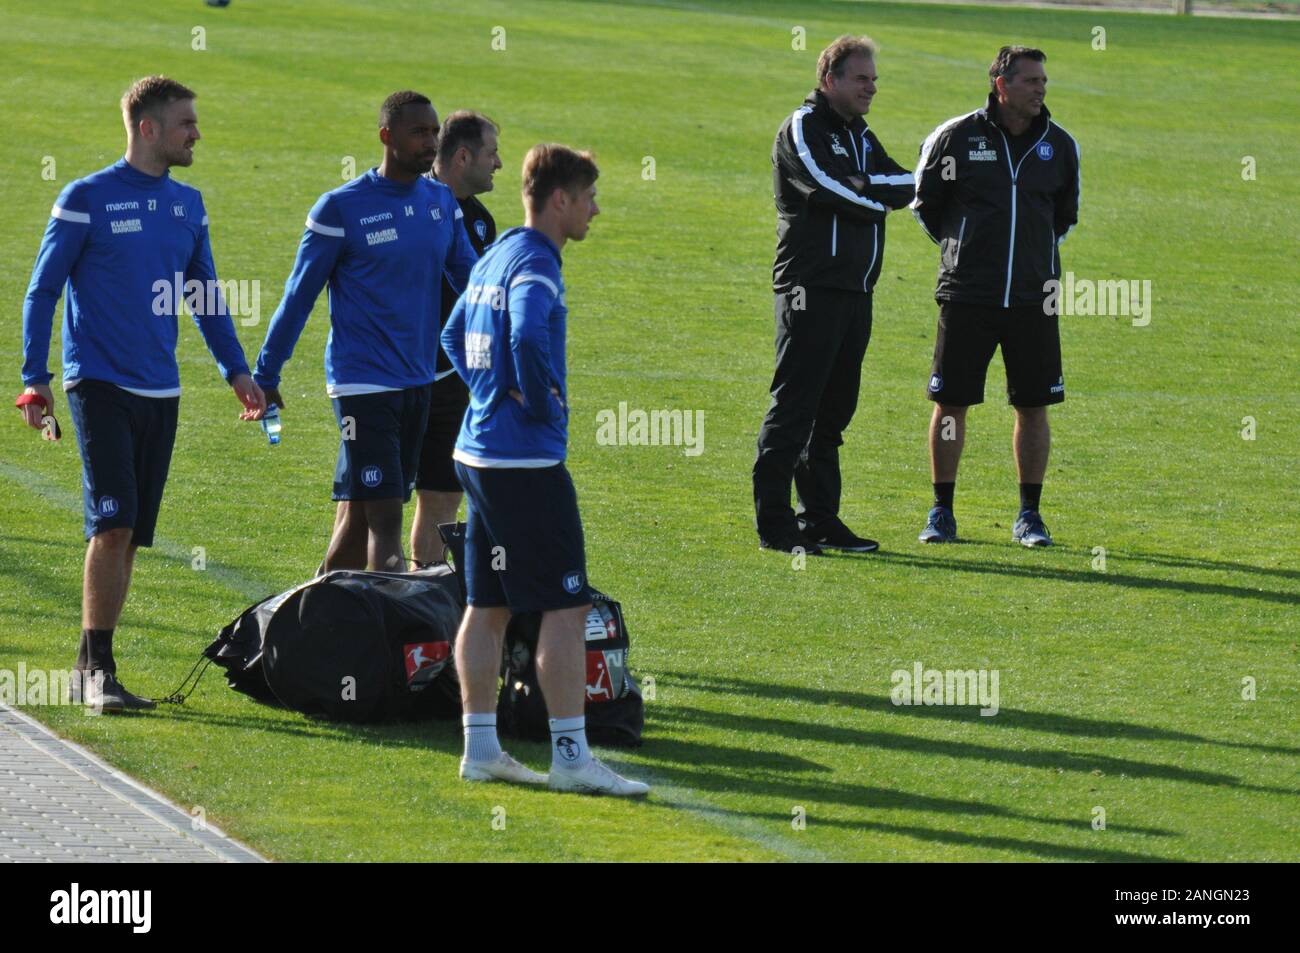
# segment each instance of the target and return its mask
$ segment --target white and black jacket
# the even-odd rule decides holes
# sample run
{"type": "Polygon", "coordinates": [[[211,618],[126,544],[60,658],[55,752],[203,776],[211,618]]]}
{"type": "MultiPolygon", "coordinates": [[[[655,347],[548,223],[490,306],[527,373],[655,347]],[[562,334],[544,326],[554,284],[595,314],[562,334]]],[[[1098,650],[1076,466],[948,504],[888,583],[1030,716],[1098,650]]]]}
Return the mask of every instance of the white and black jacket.
{"type": "Polygon", "coordinates": [[[818,89],[780,126],[772,152],[775,200],[778,214],[777,247],[773,272],[774,291],[784,293],[796,286],[821,287],[870,292],[879,274],[883,258],[886,210],[907,206],[915,196],[913,175],[892,160],[861,117],[848,124],[831,107],[818,89]],[[856,175],[865,181],[863,189],[856,189],[848,180],[856,175]]]}
{"type": "Polygon", "coordinates": [[[916,196],[911,209],[924,230],[942,249],[935,299],[1008,307],[1040,304],[1047,295],[1044,284],[1060,275],[1058,246],[1077,221],[1080,193],[1079,149],[1075,139],[1052,120],[1045,106],[1028,131],[1028,147],[1017,160],[1005,131],[994,120],[997,106],[991,93],[985,107],[943,123],[922,143],[916,176],[916,196]]]}

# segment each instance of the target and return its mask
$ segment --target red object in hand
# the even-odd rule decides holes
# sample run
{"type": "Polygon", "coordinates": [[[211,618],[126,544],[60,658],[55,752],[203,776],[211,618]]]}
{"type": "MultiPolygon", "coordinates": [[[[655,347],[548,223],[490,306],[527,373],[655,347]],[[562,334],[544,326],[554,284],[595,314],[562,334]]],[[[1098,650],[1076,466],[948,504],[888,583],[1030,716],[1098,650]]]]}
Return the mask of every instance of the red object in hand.
{"type": "MultiPolygon", "coordinates": [[[[61,429],[56,418],[51,414],[43,414],[42,419],[44,426],[42,433],[45,440],[56,441],[61,439],[61,429]]],[[[21,409],[26,406],[35,403],[40,405],[43,412],[48,410],[49,404],[42,395],[34,393],[22,393],[16,398],[15,407],[21,409]]]]}

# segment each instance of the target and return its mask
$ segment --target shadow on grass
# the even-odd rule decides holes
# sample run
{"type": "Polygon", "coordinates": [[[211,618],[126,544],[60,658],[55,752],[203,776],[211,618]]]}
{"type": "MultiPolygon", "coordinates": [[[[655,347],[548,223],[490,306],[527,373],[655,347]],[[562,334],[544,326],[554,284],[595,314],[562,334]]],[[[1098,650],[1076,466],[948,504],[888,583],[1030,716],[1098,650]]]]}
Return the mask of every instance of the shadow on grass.
{"type": "Polygon", "coordinates": [[[458,719],[438,719],[414,722],[360,724],[314,719],[247,698],[240,703],[250,706],[248,714],[211,711],[188,700],[183,705],[161,704],[153,716],[179,722],[189,722],[215,728],[254,732],[269,732],[310,739],[418,748],[460,755],[463,745],[462,732],[458,719]]]}
{"type": "MultiPolygon", "coordinates": [[[[809,802],[877,810],[907,810],[992,817],[1050,825],[1071,829],[1089,829],[1090,818],[1064,818],[1041,816],[978,801],[932,796],[879,787],[770,773],[775,755],[749,749],[697,743],[668,738],[658,738],[638,751],[639,759],[653,765],[657,773],[693,789],[715,791],[721,794],[751,793],[788,799],[793,803],[809,802]],[[693,770],[686,765],[706,767],[710,770],[693,770]]],[[[1156,837],[1176,837],[1175,832],[1165,829],[1132,825],[1110,824],[1107,829],[1156,837]]],[[[817,765],[821,773],[832,769],[817,765]]]]}
{"type": "Polygon", "coordinates": [[[872,556],[890,563],[919,568],[936,568],[960,572],[1126,587],[1141,589],[1159,589],[1198,594],[1224,596],[1296,605],[1300,605],[1300,594],[1219,583],[1201,582],[1129,575],[1121,573],[1063,569],[1030,563],[1017,565],[946,559],[893,551],[881,551],[872,556]]]}
{"type": "Polygon", "coordinates": [[[1078,753],[1039,749],[1008,749],[959,741],[929,739],[883,731],[873,731],[711,711],[677,705],[670,712],[665,708],[656,713],[656,718],[679,723],[684,729],[696,723],[732,732],[760,731],[784,738],[915,753],[921,755],[958,758],[1044,769],[1146,778],[1297,796],[1300,792],[1294,789],[1250,784],[1230,775],[1088,753],[1078,753]]]}
{"type": "Polygon", "coordinates": [[[1220,740],[1195,734],[1119,721],[1103,720],[1001,707],[995,717],[981,717],[973,707],[939,706],[894,706],[889,697],[849,691],[817,689],[781,684],[771,684],[723,676],[696,675],[689,673],[666,671],[659,674],[658,685],[675,682],[694,690],[768,698],[784,701],[793,699],[811,703],[862,709],[911,717],[976,723],[982,726],[998,728],[1019,728],[1064,735],[1131,740],[1155,740],[1204,744],[1300,757],[1300,747],[1220,740]]]}
{"type": "MultiPolygon", "coordinates": [[[[1266,567],[1243,563],[1138,551],[1107,550],[1107,560],[1130,560],[1204,571],[1255,574],[1300,581],[1300,570],[1275,567],[1266,567]]],[[[1094,555],[1090,549],[1057,545],[1056,549],[1091,559],[1094,555]]]]}

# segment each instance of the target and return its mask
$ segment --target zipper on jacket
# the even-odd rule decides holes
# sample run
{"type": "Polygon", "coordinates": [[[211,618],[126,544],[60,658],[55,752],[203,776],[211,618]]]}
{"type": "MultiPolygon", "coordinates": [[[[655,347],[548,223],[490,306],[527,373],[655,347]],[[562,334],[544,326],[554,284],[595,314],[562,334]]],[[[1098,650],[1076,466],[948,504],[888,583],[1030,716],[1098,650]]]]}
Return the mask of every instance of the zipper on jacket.
{"type": "Polygon", "coordinates": [[[837,231],[838,215],[834,213],[832,221],[831,252],[832,257],[836,256],[837,246],[837,231]]]}
{"type": "Polygon", "coordinates": [[[961,222],[958,238],[958,244],[954,256],[954,261],[953,265],[954,269],[958,266],[961,247],[964,236],[964,232],[968,218],[964,216],[961,222]]]}
{"type": "Polygon", "coordinates": [[[1016,219],[1017,207],[1017,180],[1019,167],[1027,156],[1034,151],[1050,130],[1050,121],[1041,136],[1029,147],[1013,168],[1011,161],[1011,154],[1008,140],[1001,127],[995,124],[1003,140],[1006,159],[1011,178],[1011,219],[1006,283],[1005,287],[1003,307],[1009,307],[1009,299],[1012,277],[1012,267],[1014,255],[1016,219]]]}
{"type": "Polygon", "coordinates": [[[1056,265],[1055,255],[1056,249],[1056,239],[1053,231],[1051,238],[1051,249],[1049,259],[1049,277],[1054,276],[1056,265]]]}
{"type": "Polygon", "coordinates": [[[873,224],[872,228],[873,242],[873,251],[872,256],[864,277],[863,284],[864,293],[870,290],[868,283],[878,256],[878,224],[873,224]]]}

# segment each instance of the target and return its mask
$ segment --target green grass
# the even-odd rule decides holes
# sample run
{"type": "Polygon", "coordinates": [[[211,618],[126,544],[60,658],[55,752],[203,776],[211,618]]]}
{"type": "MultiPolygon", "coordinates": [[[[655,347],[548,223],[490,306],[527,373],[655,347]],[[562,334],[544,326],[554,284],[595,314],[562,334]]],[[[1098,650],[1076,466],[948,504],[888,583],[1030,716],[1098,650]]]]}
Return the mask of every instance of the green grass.
{"type": "MultiPolygon", "coordinates": [[[[425,89],[441,109],[476,106],[501,121],[504,169],[487,201],[503,228],[518,223],[517,167],[533,142],[560,139],[598,152],[602,211],[587,242],[566,249],[573,414],[570,461],[583,505],[592,579],[626,606],[637,674],[656,679],[643,749],[613,757],[660,787],[645,805],[459,784],[457,725],[354,728],[260,707],[209,677],[185,706],[138,718],[86,718],[66,708],[32,708],[37,717],[278,860],[434,859],[1297,860],[1298,419],[1296,273],[1298,27],[1289,24],[1077,12],[870,4],[497,4],[236,2],[231,8],[91,1],[6,11],[0,234],[0,358],[17,390],[22,297],[51,202],[65,182],[111,163],[123,150],[115,99],[134,76],[162,70],[196,87],[203,139],[182,178],[204,190],[220,274],[263,282],[262,325],[238,330],[251,356],[260,343],[313,199],[339,183],[342,156],[374,165],[377,103],[397,87],[425,89]],[[1069,400],[1053,413],[1055,441],[1043,509],[1060,546],[1030,553],[1008,541],[1016,500],[999,360],[990,371],[989,403],[973,411],[957,503],[965,545],[927,550],[914,542],[929,502],[924,388],[933,341],[936,250],[906,213],[893,216],[859,409],[844,446],[845,519],[885,544],[878,557],[814,560],[803,570],[755,548],[748,474],[772,365],[770,144],[777,125],[810,89],[817,50],[845,30],[869,31],[880,43],[881,91],[870,119],[888,149],[907,165],[934,125],[980,104],[991,54],[1006,41],[1047,49],[1052,111],[1083,147],[1082,223],[1063,248],[1064,265],[1082,277],[1151,279],[1156,302],[1149,327],[1098,317],[1062,321],[1069,400]],[[891,706],[891,672],[920,660],[926,667],[997,669],[1002,712],[891,706]],[[704,410],[706,449],[596,446],[596,412],[618,406],[704,410]],[[57,182],[40,178],[42,156],[57,158],[57,182]],[[807,51],[791,51],[791,27],[807,29],[807,51]],[[1107,51],[1090,48],[1095,24],[1107,26],[1107,51]],[[193,26],[205,26],[207,51],[190,50],[193,26]],[[493,26],[506,27],[507,50],[490,50],[493,26]],[[1245,155],[1257,160],[1257,181],[1240,177],[1245,155]],[[1241,699],[1243,677],[1257,680],[1257,700],[1241,699]],[[655,157],[657,178],[641,179],[642,157],[655,157]],[[1257,420],[1256,440],[1241,439],[1244,416],[1257,420]],[[807,810],[806,831],[791,828],[794,807],[807,810]],[[1096,806],[1106,808],[1107,830],[1090,827],[1096,806]]],[[[323,300],[285,374],[285,442],[273,452],[238,413],[192,326],[181,329],[182,421],[158,533],[167,543],[141,556],[117,644],[133,689],[169,691],[217,629],[254,599],[304,579],[318,563],[332,519],[328,493],[337,439],[320,368],[327,319],[323,300]],[[207,571],[189,568],[194,546],[206,548],[207,571]]],[[[82,555],[76,442],[45,445],[11,419],[0,433],[0,668],[67,666],[75,649],[82,555]]],[[[545,747],[515,744],[515,754],[541,764],[545,747]]]]}

